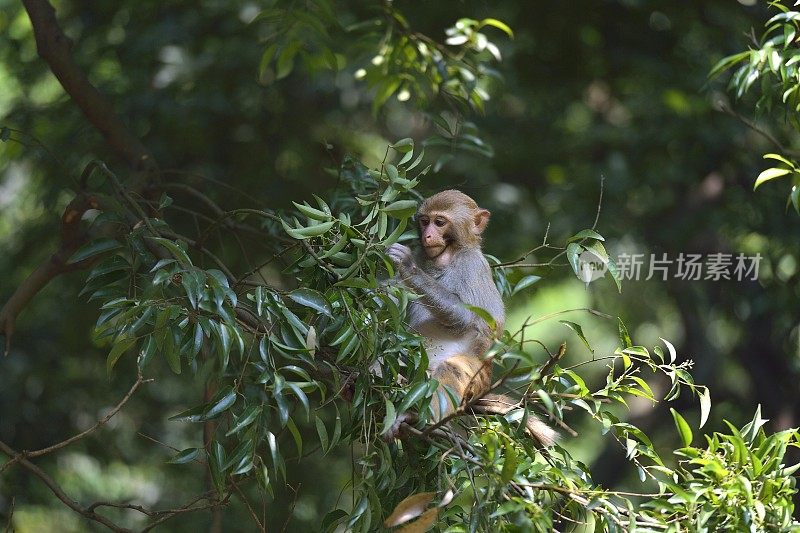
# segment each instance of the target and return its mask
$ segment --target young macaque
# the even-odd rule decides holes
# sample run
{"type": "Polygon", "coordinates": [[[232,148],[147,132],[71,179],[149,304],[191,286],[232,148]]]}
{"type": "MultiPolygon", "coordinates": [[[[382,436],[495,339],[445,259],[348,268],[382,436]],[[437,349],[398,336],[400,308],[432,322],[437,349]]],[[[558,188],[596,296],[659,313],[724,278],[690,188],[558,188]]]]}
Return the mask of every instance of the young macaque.
{"type": "MultiPolygon", "coordinates": [[[[491,361],[480,359],[492,344],[495,333],[486,321],[467,306],[482,308],[494,319],[497,332],[502,332],[505,319],[504,305],[492,277],[491,270],[481,250],[481,236],[490,218],[490,212],[479,207],[473,199],[458,190],[446,190],[427,198],[417,210],[421,248],[416,254],[403,244],[394,244],[386,251],[396,269],[399,277],[407,287],[420,296],[409,305],[408,313],[410,326],[424,337],[429,361],[429,374],[443,387],[447,387],[459,397],[462,404],[480,398],[475,407],[484,412],[503,414],[512,409],[517,403],[506,397],[486,394],[491,387],[492,372],[491,361]]],[[[529,416],[527,431],[543,445],[552,445],[556,433],[539,419],[529,416]]],[[[447,400],[441,404],[434,398],[434,413],[437,421],[453,411],[453,406],[446,394],[447,400]]]]}

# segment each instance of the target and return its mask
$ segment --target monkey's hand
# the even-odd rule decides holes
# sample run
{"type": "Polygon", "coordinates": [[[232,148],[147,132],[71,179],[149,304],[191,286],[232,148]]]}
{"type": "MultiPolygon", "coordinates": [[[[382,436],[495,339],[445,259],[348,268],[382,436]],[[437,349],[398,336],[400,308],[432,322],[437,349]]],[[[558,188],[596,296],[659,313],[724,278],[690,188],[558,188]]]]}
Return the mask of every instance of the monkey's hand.
{"type": "Polygon", "coordinates": [[[384,439],[386,442],[390,442],[396,439],[400,439],[404,437],[403,429],[404,425],[412,425],[417,422],[418,418],[417,414],[410,412],[404,412],[399,414],[398,414],[391,428],[384,435],[384,439]]]}
{"type": "Polygon", "coordinates": [[[390,245],[386,252],[396,269],[402,279],[406,279],[417,273],[417,266],[411,251],[407,246],[397,243],[390,245]]]}

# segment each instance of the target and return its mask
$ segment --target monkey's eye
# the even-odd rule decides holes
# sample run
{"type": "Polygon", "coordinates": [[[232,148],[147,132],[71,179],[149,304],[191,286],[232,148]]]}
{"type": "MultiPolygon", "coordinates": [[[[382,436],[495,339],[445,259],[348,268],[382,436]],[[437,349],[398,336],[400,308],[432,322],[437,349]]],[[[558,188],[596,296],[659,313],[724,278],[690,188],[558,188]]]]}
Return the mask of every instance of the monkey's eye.
{"type": "Polygon", "coordinates": [[[446,223],[447,222],[443,219],[435,219],[435,222],[434,222],[437,227],[443,227],[446,223]]]}
{"type": "Polygon", "coordinates": [[[426,226],[430,223],[430,219],[426,218],[428,217],[423,217],[419,219],[419,221],[420,225],[424,227],[426,226]]]}

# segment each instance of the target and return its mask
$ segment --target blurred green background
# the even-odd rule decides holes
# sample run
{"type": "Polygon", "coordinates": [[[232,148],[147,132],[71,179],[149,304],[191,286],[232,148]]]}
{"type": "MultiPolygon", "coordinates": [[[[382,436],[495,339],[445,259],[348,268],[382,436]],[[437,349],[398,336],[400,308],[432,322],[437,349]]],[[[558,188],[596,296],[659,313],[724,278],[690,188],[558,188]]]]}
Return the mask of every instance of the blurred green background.
{"type": "MultiPolygon", "coordinates": [[[[784,210],[785,191],[774,185],[751,191],[769,143],[738,120],[718,110],[721,101],[749,116],[749,102],[730,102],[722,79],[709,82],[707,72],[723,56],[745,49],[750,27],[760,28],[768,15],[761,2],[724,0],[685,2],[630,0],[395,2],[414,28],[439,40],[459,16],[498,18],[513,27],[515,39],[496,38],[504,58],[484,116],[475,117],[483,138],[495,148],[493,159],[462,152],[419,187],[424,192],[460,187],[493,213],[485,243],[487,252],[508,261],[541,243],[547,224],[553,243],[593,224],[603,178],[604,192],[598,228],[611,252],[676,257],[681,253],[762,254],[758,281],[626,280],[620,295],[608,280],[584,286],[567,267],[530,270],[544,278],[510,302],[509,330],[528,316],[589,306],[625,320],[636,343],[652,347],[663,337],[674,343],[681,358],[693,358],[695,380],[710,386],[714,405],[707,430],[722,428],[722,418],[739,425],[751,419],[757,404],[774,431],[800,424],[797,250],[800,240],[797,216],[784,210]]],[[[370,109],[371,93],[353,73],[376,52],[349,42],[347,33],[333,36],[350,61],[337,73],[296,69],[282,81],[258,69],[267,36],[262,26],[248,23],[264,5],[242,0],[57,2],[58,19],[75,44],[75,58],[165,169],[175,169],[175,180],[196,185],[225,207],[284,207],[336,186],[336,180],[323,170],[347,152],[373,163],[381,160],[387,143],[403,137],[423,138],[432,126],[412,105],[393,100],[376,117],[370,109]]],[[[29,19],[18,1],[0,0],[0,124],[24,132],[24,143],[0,143],[0,301],[4,302],[18,285],[57,245],[58,219],[85,163],[96,157],[122,168],[37,55],[29,19]]],[[[39,449],[88,427],[123,396],[135,376],[134,362],[122,362],[111,377],[106,374],[106,351],[90,343],[90,332],[99,310],[78,297],[85,272],[57,277],[21,314],[10,355],[0,359],[0,439],[19,449],[39,449]]],[[[36,461],[80,501],[129,499],[164,509],[204,490],[201,469],[163,463],[174,451],[200,442],[200,428],[166,419],[201,398],[204,385],[188,376],[163,373],[102,430],[60,453],[36,461]]],[[[264,503],[272,530],[313,531],[348,481],[353,450],[343,449],[328,457],[312,456],[289,465],[294,486],[264,503]]],[[[36,479],[14,467],[0,476],[0,527],[12,513],[16,531],[86,531],[95,528],[67,509],[36,479]]],[[[634,486],[622,451],[594,431],[564,441],[577,457],[591,464],[596,480],[610,487],[634,486]]],[[[634,402],[628,415],[666,450],[679,441],[666,407],[634,402]]],[[[564,318],[580,323],[599,353],[615,345],[616,323],[577,312],[564,318]]],[[[535,330],[549,346],[568,340],[568,360],[574,363],[592,357],[572,332],[555,320],[535,330]]],[[[380,9],[379,2],[339,2],[335,8],[342,23],[356,22],[380,9]]],[[[163,531],[209,529],[210,515],[200,511],[168,523],[163,531]]],[[[235,500],[224,510],[225,531],[249,531],[245,509],[235,500]]],[[[264,257],[263,243],[252,241],[250,258],[236,257],[232,247],[225,259],[243,271],[252,258],[264,257]]],[[[697,405],[688,400],[679,407],[694,424],[699,418],[697,405]]]]}

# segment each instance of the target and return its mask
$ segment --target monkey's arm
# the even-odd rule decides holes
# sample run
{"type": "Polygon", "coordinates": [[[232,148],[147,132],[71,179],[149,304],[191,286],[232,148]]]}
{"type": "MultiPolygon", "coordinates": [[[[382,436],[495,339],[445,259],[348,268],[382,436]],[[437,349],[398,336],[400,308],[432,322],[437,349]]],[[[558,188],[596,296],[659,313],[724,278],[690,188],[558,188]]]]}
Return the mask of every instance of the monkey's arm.
{"type": "Polygon", "coordinates": [[[458,331],[462,331],[472,328],[476,328],[482,331],[487,328],[485,321],[466,307],[465,302],[455,293],[449,290],[437,280],[418,268],[417,272],[404,279],[408,287],[421,296],[421,300],[435,318],[444,325],[458,331]]]}
{"type": "MultiPolygon", "coordinates": [[[[469,291],[472,298],[464,298],[418,267],[409,249],[402,245],[395,244],[386,251],[397,268],[399,276],[408,287],[421,296],[421,303],[426,306],[433,316],[443,325],[456,331],[463,331],[474,328],[487,337],[492,337],[488,327],[484,320],[466,307],[466,303],[484,308],[492,315],[502,328],[503,316],[497,316],[494,307],[475,295],[476,289],[484,285],[487,281],[480,279],[479,270],[466,267],[460,275],[465,277],[458,285],[465,292],[469,291]]],[[[502,304],[498,296],[498,304],[502,310],[502,304]]]]}

